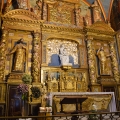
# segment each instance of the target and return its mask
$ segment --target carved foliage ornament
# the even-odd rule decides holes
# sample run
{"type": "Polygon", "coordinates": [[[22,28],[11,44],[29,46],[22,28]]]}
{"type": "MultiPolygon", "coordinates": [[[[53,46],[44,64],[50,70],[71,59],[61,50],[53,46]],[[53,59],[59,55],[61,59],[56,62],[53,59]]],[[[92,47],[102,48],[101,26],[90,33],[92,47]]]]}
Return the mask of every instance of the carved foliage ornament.
{"type": "Polygon", "coordinates": [[[72,16],[71,11],[72,13],[73,5],[75,4],[67,4],[64,2],[56,2],[53,6],[49,5],[50,12],[49,10],[50,16],[50,21],[55,22],[64,23],[71,24],[72,16]]]}

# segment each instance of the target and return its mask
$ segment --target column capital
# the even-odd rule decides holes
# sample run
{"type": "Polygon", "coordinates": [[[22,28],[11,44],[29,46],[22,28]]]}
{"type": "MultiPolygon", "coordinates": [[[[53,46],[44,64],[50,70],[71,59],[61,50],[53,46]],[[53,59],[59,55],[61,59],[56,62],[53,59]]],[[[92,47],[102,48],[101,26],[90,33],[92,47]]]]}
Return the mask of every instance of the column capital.
{"type": "Polygon", "coordinates": [[[108,45],[113,46],[115,43],[115,41],[112,41],[108,43],[110,44],[108,45]]]}
{"type": "Polygon", "coordinates": [[[75,9],[79,9],[81,5],[79,4],[75,4],[75,9]]]}
{"type": "Polygon", "coordinates": [[[91,36],[86,36],[86,41],[91,40],[93,40],[93,37],[91,36]]]}

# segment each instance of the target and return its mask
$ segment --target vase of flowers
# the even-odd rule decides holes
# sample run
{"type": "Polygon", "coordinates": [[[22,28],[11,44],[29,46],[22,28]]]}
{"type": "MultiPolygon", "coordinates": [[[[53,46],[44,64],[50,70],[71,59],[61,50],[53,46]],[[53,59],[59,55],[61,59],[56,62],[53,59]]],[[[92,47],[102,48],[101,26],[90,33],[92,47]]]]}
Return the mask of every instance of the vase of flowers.
{"type": "Polygon", "coordinates": [[[26,115],[25,114],[25,100],[27,99],[28,91],[29,89],[27,88],[29,88],[27,84],[20,84],[17,88],[19,93],[21,93],[22,106],[21,111],[22,116],[26,115]]]}

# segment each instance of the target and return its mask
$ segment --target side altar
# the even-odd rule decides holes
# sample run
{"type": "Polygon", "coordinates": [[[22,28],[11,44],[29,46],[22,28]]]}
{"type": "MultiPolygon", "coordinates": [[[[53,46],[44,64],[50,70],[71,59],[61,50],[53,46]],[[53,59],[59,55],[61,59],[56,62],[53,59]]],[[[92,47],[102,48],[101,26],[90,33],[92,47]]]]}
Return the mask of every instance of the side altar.
{"type": "Polygon", "coordinates": [[[78,103],[77,108],[78,112],[77,113],[85,112],[89,112],[94,109],[94,105],[95,105],[98,112],[101,111],[112,112],[116,112],[116,104],[115,99],[114,92],[71,92],[73,93],[67,92],[52,92],[48,93],[49,102],[50,106],[53,106],[53,114],[64,112],[76,112],[76,102],[78,103]],[[71,99],[72,101],[74,97],[74,100],[79,100],[75,102],[73,102],[75,101],[71,102],[71,99]],[[62,106],[61,107],[61,102],[63,102],[62,106]],[[67,98],[67,101],[64,100],[67,98]]]}

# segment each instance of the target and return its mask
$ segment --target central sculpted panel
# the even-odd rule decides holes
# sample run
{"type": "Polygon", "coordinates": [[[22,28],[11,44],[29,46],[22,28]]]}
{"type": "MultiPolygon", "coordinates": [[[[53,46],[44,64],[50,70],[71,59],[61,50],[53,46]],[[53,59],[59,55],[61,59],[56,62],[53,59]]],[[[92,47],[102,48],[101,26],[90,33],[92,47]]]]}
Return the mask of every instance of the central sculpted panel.
{"type": "Polygon", "coordinates": [[[78,55],[79,51],[77,46],[78,46],[76,42],[70,40],[68,41],[67,39],[65,40],[54,38],[50,39],[47,42],[47,53],[46,51],[47,55],[46,56],[47,60],[47,64],[50,66],[56,66],[67,65],[78,66],[79,64],[78,55]]]}

